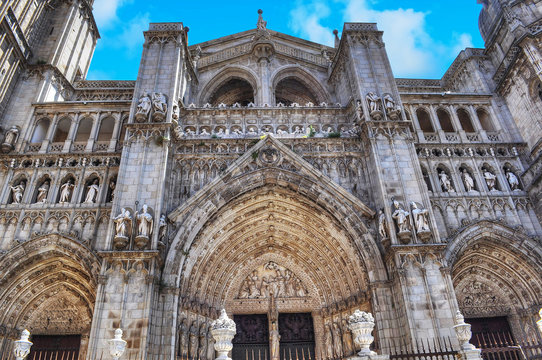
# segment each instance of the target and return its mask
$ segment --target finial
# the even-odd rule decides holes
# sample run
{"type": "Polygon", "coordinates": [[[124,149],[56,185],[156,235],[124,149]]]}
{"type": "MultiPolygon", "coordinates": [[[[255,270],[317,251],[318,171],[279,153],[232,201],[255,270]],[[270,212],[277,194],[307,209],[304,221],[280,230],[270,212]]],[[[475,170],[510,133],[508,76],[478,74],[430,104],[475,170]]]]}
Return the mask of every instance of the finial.
{"type": "Polygon", "coordinates": [[[263,12],[263,10],[262,9],[258,9],[258,11],[257,11],[260,16],[263,12]]]}
{"type": "Polygon", "coordinates": [[[333,32],[335,39],[334,45],[336,49],[337,48],[339,47],[340,40],[338,36],[338,30],[336,29],[334,29],[333,32]]]}

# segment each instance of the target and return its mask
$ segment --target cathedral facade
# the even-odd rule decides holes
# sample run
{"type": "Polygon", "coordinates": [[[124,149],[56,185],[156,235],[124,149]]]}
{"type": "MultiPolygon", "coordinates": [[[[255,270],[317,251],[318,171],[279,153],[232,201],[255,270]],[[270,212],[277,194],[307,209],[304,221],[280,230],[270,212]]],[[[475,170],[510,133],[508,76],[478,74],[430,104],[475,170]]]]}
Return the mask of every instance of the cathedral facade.
{"type": "Polygon", "coordinates": [[[224,308],[237,325],[232,359],[245,359],[256,351],[267,360],[271,337],[280,334],[279,353],[300,351],[310,359],[343,359],[356,351],[346,321],[357,308],[374,315],[375,350],[388,355],[392,344],[447,341],[456,349],[460,346],[453,328],[459,310],[477,334],[499,330],[511,337],[542,340],[536,324],[542,300],[542,1],[484,0],[479,23],[486,49],[464,49],[441,79],[395,79],[378,26],[370,23],[345,23],[332,48],[271,30],[259,10],[256,28],[199,44],[188,43],[188,29],[181,23],[151,23],[143,35],[145,40],[136,81],[85,81],[99,33],[92,15],[92,0],[13,0],[0,3],[0,143],[0,352],[7,353],[23,328],[30,329],[36,352],[56,343],[73,350],[74,358],[94,360],[108,357],[108,341],[120,327],[127,342],[126,359],[215,358],[209,326],[224,308]]]}

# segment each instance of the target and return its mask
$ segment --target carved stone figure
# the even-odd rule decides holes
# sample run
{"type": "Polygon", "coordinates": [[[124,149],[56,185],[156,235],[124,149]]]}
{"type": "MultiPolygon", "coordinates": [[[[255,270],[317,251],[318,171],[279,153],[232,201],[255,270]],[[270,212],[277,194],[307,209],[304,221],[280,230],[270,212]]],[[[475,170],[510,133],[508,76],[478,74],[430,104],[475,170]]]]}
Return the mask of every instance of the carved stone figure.
{"type": "Polygon", "coordinates": [[[276,322],[272,322],[271,329],[269,333],[270,345],[270,360],[279,360],[280,358],[280,337],[281,339],[279,332],[277,328],[277,324],[276,322]]]}
{"type": "Polygon", "coordinates": [[[113,219],[115,224],[115,236],[118,237],[127,237],[128,235],[128,229],[130,229],[130,223],[132,219],[130,215],[130,211],[124,208],[121,208],[119,215],[118,215],[113,219]]]}
{"type": "Polygon", "coordinates": [[[50,186],[50,182],[48,180],[44,182],[43,183],[38,189],[38,192],[36,200],[36,203],[43,203],[47,202],[47,197],[49,190],[50,186]]]}
{"type": "Polygon", "coordinates": [[[201,132],[200,133],[201,136],[210,136],[210,133],[205,129],[207,128],[202,128],[201,132]]]}
{"type": "Polygon", "coordinates": [[[463,169],[462,172],[461,176],[466,190],[467,190],[467,192],[475,190],[474,189],[474,181],[466,169],[463,169]]]}
{"type": "Polygon", "coordinates": [[[2,150],[6,153],[7,153],[13,149],[19,135],[19,128],[16,126],[12,126],[6,133],[4,140],[2,144],[2,150]]]}
{"type": "Polygon", "coordinates": [[[254,299],[263,298],[267,298],[272,295],[276,298],[299,297],[305,297],[307,293],[306,289],[300,279],[289,270],[271,261],[252,272],[241,284],[239,292],[237,297],[241,299],[246,298],[254,299]]]}
{"type": "Polygon", "coordinates": [[[369,92],[366,96],[366,98],[369,108],[371,118],[375,120],[379,120],[382,118],[382,114],[381,110],[380,101],[379,97],[374,93],[373,92],[369,92]]]}
{"type": "Polygon", "coordinates": [[[343,353],[342,338],[340,329],[337,323],[335,321],[333,324],[333,336],[334,350],[335,358],[339,359],[343,357],[343,353]]]}
{"type": "Polygon", "coordinates": [[[268,21],[263,20],[263,15],[262,17],[263,12],[260,8],[258,11],[258,15],[257,28],[259,30],[266,30],[267,22],[268,21]]]}
{"type": "Polygon", "coordinates": [[[325,327],[324,336],[324,353],[325,351],[324,357],[327,359],[333,359],[334,357],[334,348],[333,343],[332,332],[331,328],[329,324],[328,323],[325,327]]]}
{"type": "Polygon", "coordinates": [[[149,114],[151,107],[151,100],[148,94],[144,93],[139,99],[136,111],[136,115],[135,116],[137,121],[139,122],[143,122],[148,119],[147,118],[149,114]]]}
{"type": "Polygon", "coordinates": [[[487,186],[490,191],[496,190],[496,175],[495,175],[486,169],[485,168],[483,175],[486,182],[487,186]]]}
{"type": "Polygon", "coordinates": [[[513,190],[518,190],[519,188],[519,180],[517,176],[514,173],[507,169],[506,172],[506,177],[512,191],[513,190]]]}
{"type": "Polygon", "coordinates": [[[388,224],[386,216],[382,210],[379,210],[378,216],[378,228],[379,234],[382,239],[386,239],[389,237],[388,230],[388,224]]]}
{"type": "Polygon", "coordinates": [[[417,235],[422,241],[426,241],[430,237],[429,218],[429,212],[427,209],[419,208],[415,202],[411,202],[412,214],[413,217],[417,235]]]}
{"type": "Polygon", "coordinates": [[[21,203],[24,194],[26,183],[23,181],[18,184],[19,185],[14,186],[10,186],[12,193],[12,203],[19,204],[21,203]]]}
{"type": "Polygon", "coordinates": [[[180,140],[181,139],[185,137],[186,135],[181,126],[176,126],[173,131],[176,138],[180,140]]]}
{"type": "Polygon", "coordinates": [[[342,339],[344,356],[349,356],[353,355],[355,348],[354,350],[352,334],[348,327],[348,325],[346,319],[342,319],[342,339]]]}
{"type": "Polygon", "coordinates": [[[74,188],[75,184],[74,186],[72,179],[69,179],[61,186],[60,191],[60,196],[59,203],[63,204],[69,202],[71,198],[72,192],[74,188]]]}
{"type": "Polygon", "coordinates": [[[390,94],[385,94],[383,98],[384,102],[384,108],[385,106],[387,116],[392,120],[396,120],[398,119],[400,114],[400,110],[393,98],[392,98],[390,94]]]}
{"type": "Polygon", "coordinates": [[[362,120],[364,117],[362,104],[361,100],[356,100],[356,113],[359,120],[362,120]]]}
{"type": "Polygon", "coordinates": [[[165,214],[162,214],[159,220],[159,238],[162,242],[166,238],[167,232],[167,223],[165,214]]]}
{"type": "Polygon", "coordinates": [[[167,101],[165,96],[163,93],[155,92],[152,95],[152,103],[153,111],[158,113],[165,114],[167,111],[167,101]]]}
{"type": "MultiPolygon", "coordinates": [[[[200,324],[199,335],[198,359],[206,359],[207,357],[207,340],[206,342],[207,336],[207,327],[205,323],[200,324]]],[[[213,360],[215,359],[211,359],[209,360],[213,360]]]]}
{"type": "Polygon", "coordinates": [[[196,359],[198,354],[198,345],[199,335],[197,325],[196,327],[196,322],[194,321],[191,326],[189,332],[189,357],[192,359],[196,359]]]}
{"type": "Polygon", "coordinates": [[[153,217],[148,211],[148,205],[144,204],[141,211],[136,213],[135,217],[137,222],[137,230],[138,232],[136,238],[136,244],[139,248],[143,248],[148,243],[149,239],[152,234],[153,226],[153,217]]]}
{"type": "Polygon", "coordinates": [[[109,202],[112,202],[114,199],[116,186],[116,182],[114,180],[110,180],[109,185],[109,202]]]}
{"type": "Polygon", "coordinates": [[[214,360],[216,356],[215,348],[214,347],[215,341],[212,335],[209,326],[207,333],[207,356],[206,356],[208,360],[214,360]]]}
{"type": "Polygon", "coordinates": [[[175,102],[173,103],[172,114],[172,119],[176,121],[178,121],[180,114],[180,109],[177,102],[175,102]]]}
{"type": "Polygon", "coordinates": [[[409,218],[410,214],[408,212],[401,208],[400,204],[395,200],[393,200],[394,211],[392,215],[392,217],[396,222],[398,228],[398,232],[400,233],[405,232],[410,232],[410,227],[409,218]]]}
{"type": "Polygon", "coordinates": [[[186,357],[188,355],[189,341],[189,329],[188,325],[187,320],[188,319],[184,318],[181,323],[180,327],[179,328],[179,354],[186,357]]]}
{"type": "Polygon", "coordinates": [[[455,190],[452,185],[449,177],[444,171],[440,171],[439,173],[439,177],[441,185],[443,191],[448,192],[455,192],[455,190]]]}
{"type": "Polygon", "coordinates": [[[294,131],[293,130],[292,134],[297,135],[302,134],[304,133],[302,128],[299,126],[295,126],[294,131]]]}
{"type": "Polygon", "coordinates": [[[92,184],[88,186],[87,187],[87,191],[84,203],[95,203],[99,189],[99,183],[98,179],[94,179],[92,184]]]}

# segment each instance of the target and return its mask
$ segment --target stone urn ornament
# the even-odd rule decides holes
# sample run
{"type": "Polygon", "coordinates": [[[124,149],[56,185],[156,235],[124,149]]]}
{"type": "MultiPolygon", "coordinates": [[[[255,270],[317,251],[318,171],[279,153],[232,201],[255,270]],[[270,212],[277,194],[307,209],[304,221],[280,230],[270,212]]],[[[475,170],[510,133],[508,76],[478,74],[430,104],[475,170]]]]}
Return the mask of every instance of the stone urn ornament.
{"type": "Polygon", "coordinates": [[[456,325],[453,327],[455,331],[460,345],[463,350],[474,350],[476,347],[469,342],[472,336],[471,328],[470,324],[465,323],[464,317],[458,309],[455,317],[456,325]]]}
{"type": "Polygon", "coordinates": [[[361,349],[357,356],[373,356],[377,354],[370,350],[370,346],[373,342],[374,338],[371,334],[375,326],[374,318],[371,313],[364,312],[357,309],[348,319],[348,327],[352,332],[354,337],[354,341],[361,349]]]}
{"type": "Polygon", "coordinates": [[[542,307],[539,312],[540,319],[537,321],[537,325],[540,332],[542,335],[542,307]]]}
{"type": "Polygon", "coordinates": [[[211,323],[211,333],[215,341],[214,347],[218,354],[217,360],[232,360],[228,357],[228,353],[232,350],[233,346],[232,341],[236,333],[236,325],[234,321],[227,316],[225,309],[222,309],[221,312],[220,317],[211,323]]]}
{"type": "Polygon", "coordinates": [[[115,334],[113,339],[109,340],[109,348],[110,354],[113,358],[114,360],[118,360],[122,355],[125,351],[127,342],[121,338],[123,333],[122,330],[119,328],[115,330],[115,334]]]}
{"type": "Polygon", "coordinates": [[[13,349],[16,360],[22,360],[29,354],[31,346],[33,345],[33,343],[29,341],[30,332],[26,329],[24,329],[21,334],[21,338],[18,340],[14,341],[14,349],[13,349]]]}

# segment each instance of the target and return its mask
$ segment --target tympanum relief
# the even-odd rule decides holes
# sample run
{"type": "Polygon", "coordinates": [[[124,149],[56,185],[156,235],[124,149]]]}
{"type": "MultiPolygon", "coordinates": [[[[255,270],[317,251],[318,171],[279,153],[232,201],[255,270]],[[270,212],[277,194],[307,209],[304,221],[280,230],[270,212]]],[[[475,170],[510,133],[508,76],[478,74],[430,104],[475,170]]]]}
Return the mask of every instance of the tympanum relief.
{"type": "Polygon", "coordinates": [[[276,298],[282,298],[305,297],[308,293],[305,286],[300,279],[289,270],[279,265],[274,262],[270,261],[256,269],[243,281],[237,297],[240,299],[257,299],[268,298],[272,294],[276,298]]]}

